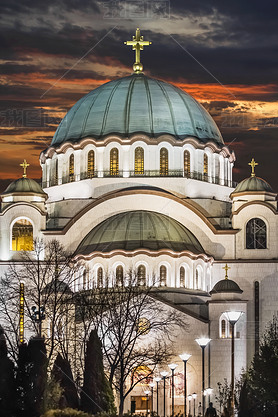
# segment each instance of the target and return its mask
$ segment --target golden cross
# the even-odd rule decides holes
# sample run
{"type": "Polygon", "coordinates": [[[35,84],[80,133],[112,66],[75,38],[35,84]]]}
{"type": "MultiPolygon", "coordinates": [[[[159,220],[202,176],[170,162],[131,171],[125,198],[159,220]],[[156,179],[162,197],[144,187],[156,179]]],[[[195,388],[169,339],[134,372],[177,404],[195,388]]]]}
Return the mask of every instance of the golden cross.
{"type": "Polygon", "coordinates": [[[143,50],[144,46],[149,46],[152,42],[143,40],[143,36],[140,35],[140,29],[138,28],[137,27],[135,36],[133,36],[133,40],[124,42],[124,44],[129,45],[127,46],[132,46],[132,49],[135,50],[135,62],[133,65],[133,69],[135,73],[141,73],[143,69],[143,65],[140,61],[140,51],[143,50]]]}
{"type": "Polygon", "coordinates": [[[228,267],[227,263],[225,266],[226,267],[221,268],[224,269],[226,273],[225,274],[225,279],[228,279],[228,270],[232,268],[228,267]]]}
{"type": "Polygon", "coordinates": [[[251,176],[254,177],[255,175],[255,166],[256,166],[259,164],[255,162],[254,158],[252,158],[251,162],[247,164],[250,165],[252,168],[251,176]]]}
{"type": "Polygon", "coordinates": [[[23,175],[24,179],[27,175],[26,172],[28,166],[30,166],[30,163],[29,165],[25,159],[24,159],[23,163],[19,165],[22,166],[24,171],[23,175]]]}

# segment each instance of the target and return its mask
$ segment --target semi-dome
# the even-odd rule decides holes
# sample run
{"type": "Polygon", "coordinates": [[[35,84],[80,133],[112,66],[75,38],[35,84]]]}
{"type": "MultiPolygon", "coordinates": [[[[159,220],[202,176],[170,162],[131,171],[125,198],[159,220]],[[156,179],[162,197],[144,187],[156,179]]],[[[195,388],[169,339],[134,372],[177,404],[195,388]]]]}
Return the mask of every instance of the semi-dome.
{"type": "Polygon", "coordinates": [[[240,193],[245,192],[266,192],[273,193],[273,190],[269,183],[263,179],[259,177],[255,176],[250,176],[250,177],[243,180],[239,183],[235,189],[232,194],[240,193]]]}
{"type": "Polygon", "coordinates": [[[69,111],[61,122],[53,138],[51,145],[58,145],[67,141],[74,142],[86,137],[102,138],[110,134],[116,134],[125,138],[136,133],[142,133],[154,137],[164,134],[171,134],[177,139],[183,139],[189,136],[196,137],[204,142],[211,140],[220,145],[224,144],[220,131],[209,113],[195,99],[185,92],[171,84],[156,79],[150,78],[141,73],[108,82],[93,90],[78,101],[69,111]]]}
{"type": "Polygon", "coordinates": [[[228,279],[223,279],[219,281],[218,281],[210,292],[210,294],[225,293],[241,293],[243,292],[235,281],[228,279]]]}
{"type": "Polygon", "coordinates": [[[19,194],[31,193],[40,194],[46,195],[46,194],[38,183],[34,180],[29,178],[23,177],[12,182],[6,189],[2,194],[2,195],[18,193],[19,194]]]}
{"type": "Polygon", "coordinates": [[[179,222],[165,215],[159,213],[147,211],[130,211],[115,215],[105,220],[90,231],[80,244],[75,253],[85,255],[100,251],[103,252],[109,252],[115,250],[133,251],[139,249],[145,249],[153,251],[164,249],[169,249],[176,252],[189,251],[195,254],[203,254],[204,250],[199,242],[191,232],[179,222]]]}

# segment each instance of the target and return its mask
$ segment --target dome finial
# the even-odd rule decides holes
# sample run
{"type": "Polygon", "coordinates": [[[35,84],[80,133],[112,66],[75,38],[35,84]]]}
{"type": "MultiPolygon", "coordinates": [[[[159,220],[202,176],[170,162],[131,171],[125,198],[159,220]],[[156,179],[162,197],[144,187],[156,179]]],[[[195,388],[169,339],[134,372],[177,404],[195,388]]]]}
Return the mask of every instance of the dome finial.
{"type": "Polygon", "coordinates": [[[251,162],[247,164],[250,165],[252,169],[251,176],[254,177],[255,177],[255,166],[256,166],[259,164],[255,162],[254,158],[252,158],[251,162]]]}
{"type": "Polygon", "coordinates": [[[143,66],[141,62],[140,61],[140,51],[144,49],[142,48],[145,46],[149,46],[152,42],[143,40],[143,36],[141,36],[139,27],[138,29],[137,27],[135,36],[133,36],[133,40],[124,42],[124,44],[132,46],[132,49],[135,50],[135,62],[133,65],[133,69],[135,73],[141,73],[143,70],[143,66]]]}
{"type": "Polygon", "coordinates": [[[27,177],[26,171],[28,166],[29,166],[31,165],[27,163],[26,159],[24,159],[23,163],[19,165],[22,166],[24,171],[22,176],[25,178],[27,177]]]}
{"type": "Polygon", "coordinates": [[[225,271],[225,279],[228,279],[228,270],[231,268],[227,266],[229,265],[226,264],[222,269],[226,270],[225,271]]]}

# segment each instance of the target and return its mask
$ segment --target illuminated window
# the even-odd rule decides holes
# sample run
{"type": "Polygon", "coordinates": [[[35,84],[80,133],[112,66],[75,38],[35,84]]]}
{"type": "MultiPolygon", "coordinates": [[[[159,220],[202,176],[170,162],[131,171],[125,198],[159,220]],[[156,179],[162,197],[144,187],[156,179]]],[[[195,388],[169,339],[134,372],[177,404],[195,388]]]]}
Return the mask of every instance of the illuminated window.
{"type": "Polygon", "coordinates": [[[180,269],[180,287],[185,287],[185,269],[186,268],[182,267],[180,269]]]}
{"type": "Polygon", "coordinates": [[[53,185],[58,185],[58,159],[55,159],[54,162],[54,170],[53,181],[53,185]]]}
{"type": "Polygon", "coordinates": [[[74,156],[75,155],[71,154],[69,160],[69,178],[70,182],[73,182],[74,180],[74,156]]]}
{"type": "Polygon", "coordinates": [[[200,274],[198,269],[196,269],[195,276],[195,289],[199,289],[200,287],[200,274]]]}
{"type": "Polygon", "coordinates": [[[138,270],[138,281],[139,285],[144,286],[146,285],[146,269],[144,265],[139,265],[138,270]]]}
{"type": "Polygon", "coordinates": [[[266,225],[264,221],[258,218],[254,218],[250,220],[249,220],[246,226],[246,248],[249,249],[264,249],[266,248],[267,238],[266,229],[266,225]]]}
{"type": "Polygon", "coordinates": [[[166,266],[162,265],[161,267],[160,265],[160,286],[166,286],[167,284],[167,270],[166,266]]]}
{"type": "MultiPolygon", "coordinates": [[[[220,338],[232,338],[232,327],[227,319],[223,313],[220,318],[219,325],[219,334],[220,338]]],[[[236,327],[235,328],[236,330],[236,327]]]]}
{"type": "Polygon", "coordinates": [[[85,269],[83,272],[83,289],[87,289],[87,272],[85,269]]]}
{"type": "Polygon", "coordinates": [[[135,368],[132,373],[132,378],[134,378],[134,382],[135,382],[139,383],[136,385],[144,385],[144,386],[150,383],[151,382],[150,378],[152,374],[152,371],[148,366],[142,365],[135,368]]]}
{"type": "Polygon", "coordinates": [[[141,335],[145,335],[149,333],[150,329],[150,321],[146,318],[142,317],[144,318],[139,318],[136,323],[136,332],[141,335]]]}
{"type": "Polygon", "coordinates": [[[123,268],[120,264],[118,267],[117,265],[116,272],[116,285],[119,286],[123,286],[123,268]]]}
{"type": "Polygon", "coordinates": [[[33,249],[33,227],[31,223],[27,220],[25,219],[19,219],[21,220],[17,220],[12,229],[12,250],[15,251],[32,251],[33,249]]]}
{"type": "Polygon", "coordinates": [[[102,287],[103,285],[103,271],[102,267],[99,267],[97,271],[97,287],[102,287]]]}
{"type": "Polygon", "coordinates": [[[144,151],[142,147],[137,147],[135,150],[135,164],[134,168],[135,174],[140,175],[144,174],[144,151]]]}
{"type": "Polygon", "coordinates": [[[166,148],[162,148],[160,151],[160,175],[163,176],[167,176],[168,174],[168,152],[166,148]]]}
{"type": "Polygon", "coordinates": [[[184,176],[189,177],[190,175],[190,152],[186,150],[184,153],[184,176]]]}
{"type": "Polygon", "coordinates": [[[118,176],[119,174],[119,163],[118,150],[117,148],[113,148],[110,153],[110,175],[113,176],[118,176]]]}
{"type": "Polygon", "coordinates": [[[207,176],[208,174],[208,158],[207,154],[204,154],[204,159],[203,168],[203,172],[204,176],[207,176]]]}
{"type": "Polygon", "coordinates": [[[95,168],[94,167],[95,163],[94,152],[92,149],[88,154],[87,169],[87,176],[88,178],[92,178],[94,176],[94,172],[95,168]]]}

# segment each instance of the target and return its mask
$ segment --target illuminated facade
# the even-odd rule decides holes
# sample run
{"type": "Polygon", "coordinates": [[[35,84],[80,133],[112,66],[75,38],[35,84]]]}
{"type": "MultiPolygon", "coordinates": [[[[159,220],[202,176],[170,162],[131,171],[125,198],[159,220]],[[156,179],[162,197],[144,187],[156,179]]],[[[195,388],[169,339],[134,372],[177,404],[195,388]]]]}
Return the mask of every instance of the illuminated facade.
{"type": "MultiPolygon", "coordinates": [[[[173,344],[176,355],[173,359],[178,365],[176,372],[181,375],[183,371],[183,364],[178,355],[185,350],[192,355],[188,363],[188,393],[196,392],[200,399],[201,352],[195,341],[198,336],[209,336],[212,340],[207,353],[206,384],[216,389],[217,382],[230,377],[230,364],[226,353],[230,351],[230,326],[223,314],[227,310],[238,310],[244,313],[237,324],[235,345],[236,353],[235,367],[236,375],[252,361],[258,336],[255,327],[261,333],[277,308],[278,296],[277,274],[278,242],[277,236],[278,224],[276,195],[267,182],[252,174],[238,185],[233,183],[232,177],[235,155],[225,144],[218,128],[209,113],[187,93],[168,83],[148,77],[141,72],[139,62],[133,75],[109,82],[92,91],[76,103],[61,122],[50,146],[40,156],[42,171],[42,187],[25,176],[13,182],[2,195],[0,222],[1,229],[0,242],[2,273],[21,250],[32,250],[32,238],[57,239],[66,247],[76,251],[76,258],[84,261],[86,270],[73,291],[105,285],[126,285],[125,278],[129,270],[137,271],[140,285],[155,285],[160,287],[160,302],[165,302],[165,309],[177,308],[185,314],[189,330],[179,329],[173,344]],[[229,279],[224,278],[225,264],[230,266],[229,279]],[[105,271],[111,271],[111,278],[107,277],[105,271]],[[260,297],[255,298],[255,286],[260,297]]],[[[137,325],[145,329],[145,338],[152,338],[147,317],[137,325]]],[[[175,399],[177,410],[182,410],[183,399],[181,388],[175,399]]],[[[131,395],[142,399],[142,389],[140,385],[131,395]]],[[[126,407],[131,408],[127,400],[126,407]]]]}

